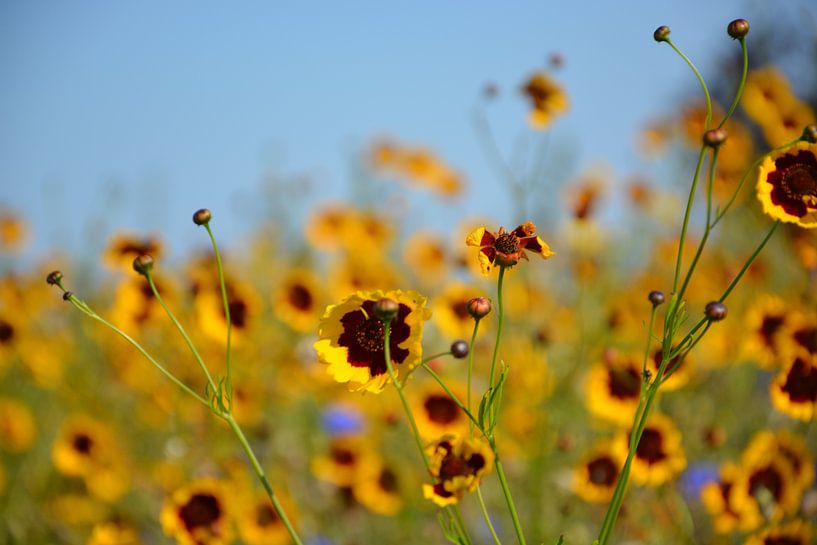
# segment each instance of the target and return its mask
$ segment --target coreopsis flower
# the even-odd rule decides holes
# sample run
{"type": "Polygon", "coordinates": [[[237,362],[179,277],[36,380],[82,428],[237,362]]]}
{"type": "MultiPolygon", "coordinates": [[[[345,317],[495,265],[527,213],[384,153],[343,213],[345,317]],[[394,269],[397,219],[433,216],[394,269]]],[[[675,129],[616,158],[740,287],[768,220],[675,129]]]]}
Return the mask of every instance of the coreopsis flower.
{"type": "Polygon", "coordinates": [[[429,463],[435,484],[423,484],[424,496],[441,507],[457,503],[463,496],[466,491],[472,492],[477,488],[483,476],[489,473],[493,469],[494,456],[492,451],[484,440],[460,438],[450,436],[446,436],[433,443],[429,448],[429,463]]]}
{"type": "Polygon", "coordinates": [[[613,495],[624,460],[618,452],[612,448],[611,442],[605,442],[596,446],[575,468],[573,474],[573,489],[584,501],[599,503],[609,502],[613,495]]]}
{"type": "Polygon", "coordinates": [[[792,417],[809,423],[817,413],[817,355],[801,349],[791,360],[788,366],[781,370],[769,386],[772,403],[777,410],[792,417]]]}
{"type": "Polygon", "coordinates": [[[163,251],[162,243],[156,238],[152,237],[139,238],[135,236],[126,234],[118,234],[112,238],[104,252],[103,256],[103,260],[106,265],[112,269],[128,272],[132,270],[133,262],[135,258],[141,255],[149,255],[156,259],[161,258],[163,251]]]}
{"type": "MultiPolygon", "coordinates": [[[[242,502],[239,507],[236,515],[238,530],[241,540],[248,545],[288,545],[292,541],[289,532],[281,519],[276,512],[267,496],[258,494],[242,502]]],[[[288,498],[284,496],[278,499],[285,507],[285,511],[290,515],[293,511],[288,498]]]]}
{"type": "Polygon", "coordinates": [[[228,509],[230,504],[226,501],[226,491],[223,482],[210,478],[195,481],[175,491],[164,503],[160,517],[162,528],[165,534],[174,538],[178,545],[227,545],[233,542],[234,535],[230,515],[228,509]]]}
{"type": "Polygon", "coordinates": [[[731,490],[740,474],[740,468],[735,463],[728,463],[721,466],[719,480],[707,483],[700,489],[701,500],[705,508],[712,518],[715,531],[720,534],[727,534],[737,529],[741,523],[740,514],[736,512],[731,503],[731,490]]]}
{"type": "Polygon", "coordinates": [[[274,312],[283,322],[296,331],[304,333],[314,330],[320,316],[320,301],[323,297],[320,280],[312,271],[302,268],[297,268],[288,272],[283,280],[274,293],[272,299],[274,312]]]}
{"type": "Polygon", "coordinates": [[[536,226],[531,222],[527,222],[520,225],[512,231],[506,232],[502,226],[497,233],[492,233],[484,227],[480,227],[471,232],[466,239],[466,245],[479,248],[478,256],[483,275],[489,274],[493,266],[511,267],[517,264],[520,259],[528,259],[526,251],[536,253],[546,260],[554,254],[547,245],[536,233],[536,226]]]}
{"type": "MultiPolygon", "coordinates": [[[[681,442],[681,434],[670,418],[657,413],[652,415],[644,429],[636,449],[631,468],[633,482],[641,485],[652,486],[658,486],[670,480],[676,476],[685,468],[687,463],[681,442]]],[[[621,456],[626,456],[629,449],[630,435],[631,431],[627,430],[619,435],[614,447],[621,456]]]]}
{"type": "Polygon", "coordinates": [[[361,473],[352,488],[352,494],[357,501],[371,512],[387,516],[393,516],[401,510],[403,502],[400,492],[399,482],[396,473],[391,469],[381,463],[375,463],[361,468],[361,473]]]}
{"type": "Polygon", "coordinates": [[[773,525],[765,529],[758,534],[751,537],[745,542],[745,545],[807,545],[813,543],[812,539],[815,534],[813,526],[804,520],[796,519],[788,523],[773,525]]]}
{"type": "Polygon", "coordinates": [[[529,115],[529,122],[534,128],[543,129],[550,125],[556,116],[567,111],[569,104],[567,96],[562,87],[545,72],[537,72],[530,77],[521,90],[532,101],[532,109],[529,115]]]}
{"type": "MultiPolygon", "coordinates": [[[[420,385],[417,391],[412,398],[412,405],[418,430],[421,436],[426,439],[431,439],[446,435],[466,435],[469,428],[469,419],[452,398],[435,382],[427,382],[420,385]]],[[[465,399],[465,388],[461,383],[448,381],[448,386],[459,399],[465,399]]]]}
{"type": "Polygon", "coordinates": [[[0,252],[11,252],[20,250],[24,247],[29,237],[29,230],[27,225],[23,219],[16,214],[7,210],[0,210],[0,252]]]}
{"type": "Polygon", "coordinates": [[[141,543],[138,534],[135,529],[123,523],[113,522],[102,522],[94,526],[86,545],[140,545],[141,543]]]}
{"type": "Polygon", "coordinates": [[[375,303],[384,297],[397,302],[399,309],[390,326],[390,339],[389,344],[391,360],[396,376],[406,373],[419,364],[422,358],[422,332],[423,322],[430,318],[431,312],[425,307],[426,298],[415,291],[384,291],[356,292],[338,304],[328,306],[319,324],[319,339],[314,345],[320,361],[328,365],[327,371],[336,381],[358,383],[356,390],[381,391],[390,379],[385,359],[383,322],[374,314],[375,303]]]}
{"type": "Polygon", "coordinates": [[[366,468],[379,463],[379,457],[371,444],[359,435],[346,435],[333,438],[325,452],[312,460],[311,469],[318,478],[339,487],[350,487],[358,480],[359,476],[366,468]]]}
{"type": "Polygon", "coordinates": [[[604,361],[593,366],[588,373],[585,383],[585,402],[590,412],[597,417],[622,425],[627,425],[631,423],[640,398],[642,379],[640,358],[634,354],[622,354],[615,351],[607,351],[604,361]]]}
{"type": "Polygon", "coordinates": [[[766,158],[760,168],[756,189],[758,198],[761,202],[764,213],[783,222],[794,223],[802,227],[811,228],[817,227],[817,145],[806,142],[799,142],[792,147],[772,154],[766,158]]]}
{"type": "Polygon", "coordinates": [[[744,455],[741,470],[730,491],[730,503],[740,518],[740,530],[751,531],[761,526],[767,518],[777,521],[796,512],[802,495],[802,490],[797,482],[790,462],[784,457],[772,451],[765,451],[754,456],[744,455]]]}

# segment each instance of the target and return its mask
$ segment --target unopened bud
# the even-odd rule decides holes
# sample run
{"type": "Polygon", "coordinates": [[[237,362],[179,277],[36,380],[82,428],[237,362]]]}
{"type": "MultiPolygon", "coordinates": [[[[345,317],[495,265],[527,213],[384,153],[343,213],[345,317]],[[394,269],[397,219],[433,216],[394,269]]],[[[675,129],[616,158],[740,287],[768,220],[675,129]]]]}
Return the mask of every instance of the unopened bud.
{"type": "Polygon", "coordinates": [[[665,296],[663,292],[658,290],[652,290],[648,295],[648,299],[652,304],[654,306],[659,306],[665,302],[665,296]]]}
{"type": "Polygon", "coordinates": [[[203,208],[196,211],[193,216],[193,222],[197,225],[201,226],[202,225],[208,224],[212,217],[211,213],[207,208],[203,208]]]}
{"type": "Polygon", "coordinates": [[[62,271],[56,270],[51,272],[47,276],[46,280],[49,285],[59,285],[63,277],[62,271]]]}
{"type": "Polygon", "coordinates": [[[374,304],[373,310],[376,317],[385,322],[391,322],[397,314],[399,310],[399,304],[391,298],[382,298],[374,304]]]}
{"type": "Polygon", "coordinates": [[[62,297],[64,301],[71,301],[69,300],[73,297],[73,293],[71,291],[67,291],[65,292],[64,292],[62,297]]]}
{"type": "Polygon", "coordinates": [[[716,148],[723,144],[727,138],[727,133],[725,129],[719,128],[709,130],[704,133],[703,140],[704,144],[709,147],[716,148]]]}
{"type": "Polygon", "coordinates": [[[749,28],[749,22],[744,19],[737,19],[730,22],[727,28],[728,34],[734,39],[739,39],[744,38],[748,34],[749,28]]]}
{"type": "Polygon", "coordinates": [[[461,359],[466,357],[469,352],[469,346],[467,342],[463,340],[458,340],[453,342],[450,348],[453,357],[457,359],[461,359]]]}
{"type": "Polygon", "coordinates": [[[137,273],[147,276],[153,268],[154,264],[154,260],[150,255],[146,254],[142,254],[135,258],[133,262],[133,268],[137,273]]]}
{"type": "Polygon", "coordinates": [[[654,37],[655,41],[660,42],[668,41],[670,33],[670,28],[667,26],[659,26],[654,32],[654,37]]]}
{"type": "Polygon", "coordinates": [[[490,313],[492,309],[492,303],[488,298],[482,297],[476,297],[469,300],[466,305],[468,313],[476,320],[482,319],[490,313]]]}
{"type": "Polygon", "coordinates": [[[705,314],[707,318],[711,321],[720,321],[727,317],[727,309],[726,305],[719,301],[712,301],[707,304],[705,308],[705,314]]]}
{"type": "Polygon", "coordinates": [[[811,124],[804,128],[801,138],[804,141],[811,143],[817,143],[817,125],[811,124]]]}

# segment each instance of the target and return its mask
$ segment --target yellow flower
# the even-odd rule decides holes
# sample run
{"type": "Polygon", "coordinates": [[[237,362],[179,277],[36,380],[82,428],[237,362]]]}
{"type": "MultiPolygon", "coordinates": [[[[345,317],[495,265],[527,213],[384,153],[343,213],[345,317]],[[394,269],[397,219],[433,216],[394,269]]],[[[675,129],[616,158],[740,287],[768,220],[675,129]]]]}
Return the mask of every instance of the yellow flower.
{"type": "Polygon", "coordinates": [[[715,531],[720,534],[726,534],[732,532],[740,526],[741,518],[732,505],[730,497],[731,490],[741,471],[737,465],[729,463],[720,468],[720,479],[716,482],[710,482],[704,485],[701,490],[701,500],[708,513],[713,517],[713,523],[715,531]]]}
{"type": "MultiPolygon", "coordinates": [[[[641,485],[652,486],[658,486],[672,479],[680,473],[686,466],[687,461],[681,443],[681,435],[672,421],[666,416],[656,413],[651,415],[638,444],[631,468],[633,482],[641,485]]],[[[620,434],[615,444],[615,448],[620,456],[626,457],[629,448],[630,430],[620,434]]]]}
{"type": "MultiPolygon", "coordinates": [[[[228,277],[225,282],[232,329],[232,342],[234,346],[240,346],[245,340],[257,314],[261,303],[259,298],[254,289],[249,284],[232,280],[228,277]]],[[[223,299],[219,283],[212,283],[202,286],[196,294],[194,304],[201,329],[209,338],[217,342],[226,343],[226,317],[224,311],[223,299]]]]}
{"type": "Polygon", "coordinates": [[[233,530],[230,516],[229,503],[225,501],[226,493],[223,482],[210,478],[195,481],[175,491],[164,503],[160,516],[162,528],[165,534],[174,538],[179,545],[230,545],[233,541],[233,530]]]}
{"type": "MultiPolygon", "coordinates": [[[[426,439],[438,438],[444,435],[462,435],[467,433],[469,426],[469,419],[460,408],[436,382],[425,382],[413,395],[412,400],[413,412],[420,435],[426,439]]],[[[448,381],[447,385],[459,399],[465,399],[465,388],[459,383],[448,381]]]]}
{"type": "Polygon", "coordinates": [[[319,279],[313,272],[302,268],[296,268],[288,272],[273,296],[273,307],[278,317],[291,328],[299,332],[305,333],[314,330],[317,325],[320,314],[320,301],[323,297],[319,279]]]}
{"type": "Polygon", "coordinates": [[[641,386],[641,367],[637,356],[620,354],[614,351],[607,351],[604,362],[594,365],[590,370],[585,382],[585,402],[590,412],[596,416],[621,425],[627,425],[631,423],[640,398],[641,386]]]}
{"type": "Polygon", "coordinates": [[[496,263],[502,267],[511,267],[517,264],[520,259],[528,260],[526,250],[540,255],[543,259],[547,259],[554,255],[547,244],[536,234],[536,226],[531,222],[527,222],[520,225],[511,232],[506,232],[503,227],[495,234],[482,227],[477,228],[466,237],[466,245],[479,248],[478,257],[483,275],[488,275],[496,263]]]}
{"type": "Polygon", "coordinates": [[[778,368],[780,358],[782,334],[789,319],[790,315],[787,304],[779,297],[771,295],[761,295],[746,312],[746,329],[748,334],[744,336],[744,342],[743,351],[746,357],[765,369],[778,368]]]}
{"type": "Polygon", "coordinates": [[[149,237],[139,238],[135,236],[127,234],[120,234],[114,236],[109,243],[103,255],[103,262],[112,269],[128,272],[132,271],[133,260],[140,255],[147,254],[156,259],[160,258],[163,252],[161,243],[157,238],[149,237]]]}
{"type": "Polygon", "coordinates": [[[817,354],[813,354],[801,349],[788,366],[781,370],[769,386],[772,403],[776,409],[792,417],[809,423],[817,413],[817,354]]]}
{"type": "MultiPolygon", "coordinates": [[[[467,304],[470,299],[483,295],[481,291],[472,286],[458,282],[449,284],[444,288],[443,292],[433,299],[433,321],[444,337],[451,339],[469,339],[474,327],[474,320],[468,312],[467,304]]],[[[482,328],[479,332],[484,332],[484,323],[482,328]]]]}
{"type": "Polygon", "coordinates": [[[781,458],[789,462],[796,485],[802,490],[807,490],[814,480],[815,475],[814,462],[803,439],[792,434],[785,430],[775,432],[765,431],[756,434],[744,451],[741,460],[742,466],[753,466],[756,461],[769,457],[781,458]]]}
{"type": "Polygon", "coordinates": [[[320,479],[340,487],[347,487],[353,485],[358,479],[362,471],[375,464],[379,463],[379,459],[369,444],[358,436],[340,436],[332,439],[326,453],[315,458],[311,465],[313,473],[320,479]]]}
{"type": "Polygon", "coordinates": [[[25,244],[29,236],[28,228],[25,222],[17,215],[7,210],[2,210],[0,213],[0,252],[8,252],[20,250],[25,244]]]}
{"type": "Polygon", "coordinates": [[[814,528],[806,521],[797,519],[783,525],[773,525],[765,529],[758,534],[749,538],[744,545],[808,545],[813,543],[812,537],[814,534],[814,528]]]}
{"type": "Polygon", "coordinates": [[[802,227],[811,228],[817,227],[817,144],[799,142],[792,147],[775,153],[766,158],[760,168],[757,184],[757,195],[762,205],[764,213],[783,222],[794,223],[802,227]]]}
{"type": "MultiPolygon", "coordinates": [[[[285,526],[272,506],[268,496],[256,495],[249,501],[244,501],[237,516],[238,529],[241,540],[248,545],[286,545],[291,542],[291,538],[285,526]]],[[[292,516],[293,510],[287,497],[282,497],[278,494],[280,501],[291,522],[295,522],[292,516]]]]}
{"type": "Polygon", "coordinates": [[[740,528],[744,531],[751,531],[759,527],[768,518],[776,522],[787,515],[793,514],[798,508],[802,492],[801,488],[797,485],[791,465],[785,458],[773,452],[765,451],[752,456],[745,456],[738,476],[730,492],[730,503],[740,518],[740,528]]]}
{"type": "Polygon", "coordinates": [[[139,545],[141,542],[136,531],[131,527],[121,523],[111,522],[103,522],[95,525],[88,540],[87,545],[139,545]]]}
{"type": "Polygon", "coordinates": [[[478,439],[457,438],[450,436],[444,436],[429,447],[429,462],[435,483],[423,485],[424,497],[443,507],[457,503],[463,496],[466,491],[473,492],[480,483],[481,479],[493,469],[494,456],[492,451],[484,440],[478,439]]]}
{"type": "Polygon", "coordinates": [[[430,233],[419,232],[410,237],[405,246],[403,254],[405,262],[415,275],[426,284],[439,285],[446,275],[448,267],[448,256],[444,242],[438,237],[430,233]]]}
{"type": "Polygon", "coordinates": [[[31,412],[28,407],[18,401],[8,398],[0,398],[0,448],[14,452],[20,452],[30,449],[35,439],[37,429],[31,412]]]}
{"type": "Polygon", "coordinates": [[[361,472],[352,489],[352,493],[357,501],[371,512],[387,516],[394,516],[402,509],[403,501],[400,494],[399,484],[396,473],[382,464],[370,464],[361,468],[361,472]]]}
{"type": "Polygon", "coordinates": [[[426,298],[415,291],[383,291],[358,292],[348,297],[338,304],[328,306],[319,324],[319,339],[314,345],[320,361],[328,365],[327,372],[337,381],[343,383],[349,382],[359,384],[353,389],[380,392],[390,380],[385,360],[383,323],[372,313],[375,303],[382,298],[391,298],[399,304],[399,311],[391,323],[390,344],[391,359],[396,374],[406,373],[418,365],[422,357],[422,332],[423,322],[430,318],[430,311],[425,308],[426,298]]]}
{"type": "Polygon", "coordinates": [[[549,126],[555,117],[567,111],[568,107],[568,98],[562,87],[551,78],[547,73],[537,72],[531,76],[522,88],[522,92],[532,101],[532,109],[529,115],[529,122],[534,128],[543,129],[549,126]]]}
{"type": "Polygon", "coordinates": [[[618,451],[614,449],[611,442],[603,442],[595,447],[590,453],[583,457],[582,461],[576,466],[573,472],[573,490],[585,501],[597,503],[605,503],[610,501],[614,492],[624,460],[618,451]]]}

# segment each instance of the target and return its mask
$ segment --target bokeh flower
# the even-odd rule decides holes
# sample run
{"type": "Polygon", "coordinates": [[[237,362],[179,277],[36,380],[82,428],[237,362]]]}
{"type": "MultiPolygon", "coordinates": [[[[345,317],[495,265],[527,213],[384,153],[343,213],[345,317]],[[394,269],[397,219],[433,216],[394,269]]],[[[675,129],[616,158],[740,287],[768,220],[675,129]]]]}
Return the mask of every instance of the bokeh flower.
{"type": "Polygon", "coordinates": [[[772,154],[766,158],[760,168],[757,184],[757,195],[765,213],[775,219],[808,228],[817,228],[817,144],[799,142],[792,147],[772,154]]]}
{"type": "Polygon", "coordinates": [[[498,233],[492,233],[484,227],[480,227],[471,232],[466,239],[466,245],[479,248],[478,258],[483,275],[489,274],[493,266],[511,267],[517,264],[520,259],[528,259],[526,252],[534,252],[546,260],[554,254],[547,245],[536,233],[536,226],[531,222],[527,222],[520,225],[512,231],[506,232],[504,227],[500,227],[498,233]]]}

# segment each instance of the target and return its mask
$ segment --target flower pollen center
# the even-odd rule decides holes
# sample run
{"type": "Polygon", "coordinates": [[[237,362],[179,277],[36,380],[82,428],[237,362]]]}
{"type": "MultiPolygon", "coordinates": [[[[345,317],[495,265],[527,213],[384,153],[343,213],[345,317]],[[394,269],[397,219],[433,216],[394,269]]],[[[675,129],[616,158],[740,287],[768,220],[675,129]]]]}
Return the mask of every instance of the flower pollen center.
{"type": "Polygon", "coordinates": [[[512,254],[517,252],[520,250],[518,237],[512,233],[503,233],[497,237],[494,243],[494,248],[499,252],[506,254],[512,254]]]}
{"type": "Polygon", "coordinates": [[[618,475],[618,469],[613,460],[605,456],[591,461],[587,467],[590,482],[596,485],[609,486],[615,483],[618,475]]]}
{"type": "Polygon", "coordinates": [[[203,527],[209,527],[220,518],[222,511],[218,499],[211,494],[205,493],[200,493],[192,496],[184,506],[182,506],[179,512],[179,516],[187,529],[191,532],[194,528],[203,527]]]}
{"type": "Polygon", "coordinates": [[[383,324],[378,318],[369,318],[361,324],[355,333],[355,338],[359,347],[371,353],[377,352],[383,349],[384,341],[384,329],[383,324]]]}

